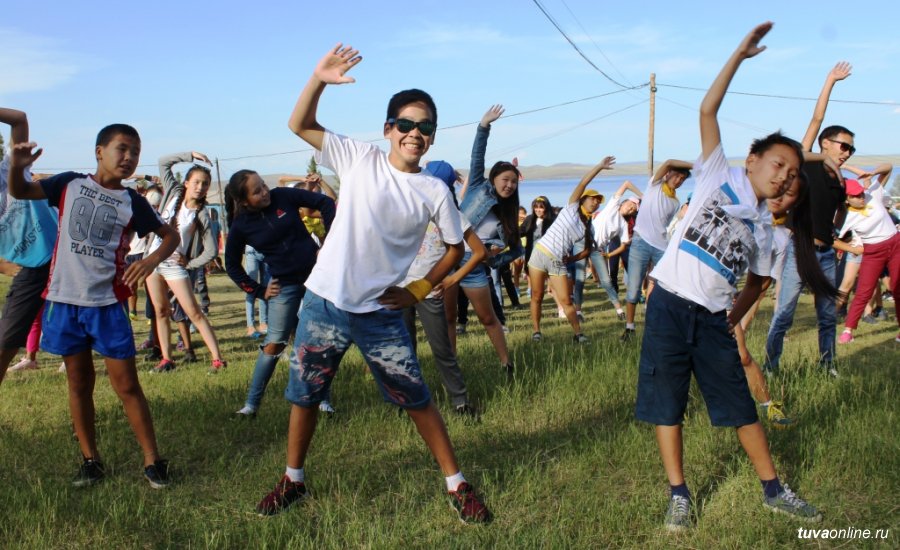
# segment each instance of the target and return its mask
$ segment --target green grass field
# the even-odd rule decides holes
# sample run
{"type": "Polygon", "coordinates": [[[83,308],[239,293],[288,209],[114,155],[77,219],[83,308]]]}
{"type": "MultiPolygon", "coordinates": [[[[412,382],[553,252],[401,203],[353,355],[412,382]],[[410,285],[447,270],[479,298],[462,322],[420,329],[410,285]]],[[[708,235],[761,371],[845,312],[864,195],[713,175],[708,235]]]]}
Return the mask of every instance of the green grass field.
{"type": "MultiPolygon", "coordinates": [[[[769,384],[800,423],[788,432],[767,429],[780,478],[825,513],[823,523],[808,525],[770,512],[761,505],[761,487],[732,430],[711,428],[699,393],[694,386],[685,427],[686,476],[699,510],[697,529],[679,536],[669,536],[661,526],[669,491],[651,427],[633,420],[639,344],[623,345],[617,340],[621,327],[596,289],[588,293],[586,332],[593,342],[580,348],[570,343],[571,332],[545,299],[544,343],[533,345],[527,311],[510,312],[510,346],[518,371],[515,382],[508,382],[482,329],[473,327],[460,339],[459,354],[472,398],[484,412],[480,424],[454,417],[438,380],[427,344],[419,342],[423,371],[447,422],[465,476],[479,488],[496,517],[488,526],[463,526],[449,509],[440,472],[407,417],[384,403],[355,350],[348,353],[333,388],[338,415],[321,421],[305,468],[312,499],[276,517],[259,518],[253,508],[283,473],[289,404],[282,397],[286,381],[286,361],[280,362],[257,420],[233,421],[232,415],[243,403],[257,348],[245,337],[244,298],[222,274],[210,278],[213,302],[211,317],[230,367],[218,377],[205,374],[210,357],[194,335],[202,362],[161,376],[145,373],[151,364],[138,358],[141,380],[153,413],[161,451],[171,461],[174,484],[167,490],[153,491],[142,477],[141,453],[101,366],[95,394],[99,445],[108,470],[105,482],[91,489],[74,489],[69,483],[81,460],[70,425],[64,376],[55,372],[60,358],[40,354],[41,370],[8,374],[0,389],[0,548],[151,547],[502,548],[664,548],[897,547],[900,524],[899,348],[895,324],[862,325],[853,344],[839,348],[839,380],[823,377],[814,366],[816,334],[812,301],[805,295],[787,343],[781,377],[769,384]],[[798,527],[889,530],[884,540],[798,540],[798,527]]],[[[751,351],[761,356],[772,305],[767,300],[749,335],[751,351]]],[[[147,332],[146,323],[133,324],[140,341],[147,332]]],[[[0,286],[5,296],[8,278],[0,286]]]]}

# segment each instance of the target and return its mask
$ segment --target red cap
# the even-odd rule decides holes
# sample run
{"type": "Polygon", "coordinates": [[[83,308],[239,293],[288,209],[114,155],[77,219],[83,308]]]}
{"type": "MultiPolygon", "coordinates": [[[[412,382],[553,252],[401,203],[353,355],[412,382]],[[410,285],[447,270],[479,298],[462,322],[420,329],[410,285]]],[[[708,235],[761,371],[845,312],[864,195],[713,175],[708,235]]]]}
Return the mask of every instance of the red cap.
{"type": "Polygon", "coordinates": [[[865,189],[857,180],[853,179],[845,179],[845,188],[847,196],[854,196],[861,195],[865,193],[865,189]]]}

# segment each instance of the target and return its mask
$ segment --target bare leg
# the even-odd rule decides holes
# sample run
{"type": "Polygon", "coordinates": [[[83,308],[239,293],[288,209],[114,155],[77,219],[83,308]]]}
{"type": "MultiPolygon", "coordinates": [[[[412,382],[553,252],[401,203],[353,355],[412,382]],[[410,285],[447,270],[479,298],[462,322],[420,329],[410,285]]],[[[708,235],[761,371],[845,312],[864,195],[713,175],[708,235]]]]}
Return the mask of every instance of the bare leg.
{"type": "Polygon", "coordinates": [[[96,377],[90,349],[74,355],[64,356],[68,386],[69,407],[72,420],[82,454],[86,458],[99,459],[99,454],[96,444],[95,421],[95,409],[93,399],[93,393],[96,377]]]}
{"type": "Polygon", "coordinates": [[[774,467],[765,433],[759,421],[754,423],[737,428],[737,434],[742,445],[753,465],[760,480],[770,480],[776,478],[776,472],[774,467]]]}
{"type": "Polygon", "coordinates": [[[460,471],[456,459],[453,448],[448,435],[445,424],[439,412],[435,407],[432,401],[425,408],[417,410],[407,409],[406,411],[415,424],[419,433],[438,463],[445,477],[453,475],[460,471]]]}
{"type": "Polygon", "coordinates": [[[287,454],[287,467],[292,468],[302,468],[317,424],[318,407],[307,408],[292,404],[289,424],[287,454]]]}
{"type": "Polygon", "coordinates": [[[189,278],[166,281],[182,308],[199,332],[211,354],[214,360],[220,360],[221,356],[216,337],[211,325],[198,304],[191,287],[189,278]]]}
{"type": "Polygon", "coordinates": [[[533,328],[533,332],[537,333],[540,332],[540,324],[542,312],[541,308],[544,292],[544,283],[547,276],[546,272],[533,268],[529,268],[529,280],[531,284],[531,301],[530,305],[533,328]]]}
{"type": "Polygon", "coordinates": [[[659,449],[664,468],[670,485],[677,486],[684,483],[683,464],[682,425],[670,426],[657,425],[655,430],[659,449]]]}
{"type": "Polygon", "coordinates": [[[566,317],[576,334],[581,333],[581,328],[577,317],[576,310],[571,301],[569,290],[571,286],[568,277],[562,276],[549,276],[549,285],[557,298],[558,304],[562,307],[566,317]]]}
{"type": "Polygon", "coordinates": [[[502,326],[497,318],[492,306],[489,287],[482,287],[480,288],[464,288],[463,290],[469,298],[478,317],[484,327],[493,345],[502,365],[507,365],[509,362],[509,356],[505,336],[502,330],[502,326]]]}
{"type": "Polygon", "coordinates": [[[134,358],[126,359],[105,359],[111,385],[122,403],[126,416],[144,455],[144,467],[152,464],[160,458],[157,448],[157,444],[152,419],[147,401],[144,395],[138,379],[134,358]]]}
{"type": "Polygon", "coordinates": [[[164,359],[171,360],[171,328],[169,324],[171,309],[167,293],[168,288],[163,278],[157,273],[152,273],[146,280],[146,286],[154,308],[155,318],[155,326],[158,338],[158,342],[162,355],[164,359]]]}

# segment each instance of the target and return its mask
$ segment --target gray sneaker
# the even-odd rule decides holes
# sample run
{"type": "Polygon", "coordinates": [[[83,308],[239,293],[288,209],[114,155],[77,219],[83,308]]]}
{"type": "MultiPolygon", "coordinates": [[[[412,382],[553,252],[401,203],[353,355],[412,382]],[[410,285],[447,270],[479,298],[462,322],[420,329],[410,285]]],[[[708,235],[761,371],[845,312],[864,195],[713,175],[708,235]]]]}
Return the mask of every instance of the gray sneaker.
{"type": "Polygon", "coordinates": [[[812,522],[816,522],[821,521],[822,517],[818,510],[800,498],[790,490],[790,488],[785,484],[782,491],[774,497],[764,497],[764,505],[771,510],[780,513],[792,516],[805,521],[812,522]]]}
{"type": "Polygon", "coordinates": [[[691,503],[690,499],[676,495],[670,497],[665,519],[665,529],[671,532],[680,532],[692,528],[691,517],[691,503]]]}

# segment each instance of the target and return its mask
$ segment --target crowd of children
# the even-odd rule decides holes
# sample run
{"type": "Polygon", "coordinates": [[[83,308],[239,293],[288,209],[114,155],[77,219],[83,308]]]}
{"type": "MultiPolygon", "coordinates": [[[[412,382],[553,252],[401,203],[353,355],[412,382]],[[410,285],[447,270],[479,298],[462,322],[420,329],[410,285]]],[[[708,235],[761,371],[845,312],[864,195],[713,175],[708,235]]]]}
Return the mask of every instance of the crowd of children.
{"type": "MultiPolygon", "coordinates": [[[[775,133],[753,141],[742,168],[728,167],[716,114],[741,63],[766,49],[759,43],[773,25],[765,22],[747,34],[710,87],[700,107],[700,156],[695,163],[673,159],[662,164],[642,190],[627,180],[609,199],[589,185],[600,172],[615,169],[615,156],[606,156],[580,179],[563,208],[555,209],[544,195],[532,200],[530,213],[520,206],[518,162],[498,161],[485,173],[485,154],[491,127],[505,113],[501,104],[488,108],[477,126],[467,179],[442,160],[421,165],[437,134],[438,110],[429,93],[413,88],[390,97],[382,130],[388,150],[332,132],[318,121],[318,101],[327,87],[354,82],[347,73],[362,60],[357,50],[339,44],[321,59],[300,94],[287,126],[315,150],[315,161],[341,178],[340,198],[317,174],[281,178],[300,187],[269,187],[257,171],[242,169],[233,174],[225,190],[225,271],[247,299],[247,335],[262,341],[239,418],[256,417],[280,356],[292,343],[286,399],[291,403],[284,474],[255,507],[260,515],[276,514],[307,497],[304,466],[320,412],[334,413],[329,392],[346,351],[356,343],[385,401],[406,412],[443,473],[450,502],[463,522],[488,523],[493,517],[480,494],[463,475],[444,422],[423,379],[416,351],[416,317],[422,326],[454,411],[471,419],[480,414],[470,398],[456,345],[459,294],[471,303],[506,374],[515,377],[498,288],[501,270],[514,307],[521,273],[529,284],[532,345],[542,345],[542,302],[547,286],[579,344],[586,344],[583,288],[588,271],[604,290],[622,327],[625,346],[637,343],[636,307],[646,301],[638,370],[636,417],[653,425],[670,494],[664,527],[677,532],[693,525],[693,501],[683,472],[682,427],[692,375],[696,379],[713,425],[733,427],[760,480],[765,507],[808,521],[822,515],[779,480],[757,412],[757,402],[774,428],[794,424],[769,392],[764,373],[775,374],[803,285],[814,293],[819,333],[819,364],[835,377],[835,342],[848,345],[883,276],[894,299],[900,298],[900,233],[884,198],[892,167],[883,164],[870,171],[843,165],[855,151],[853,132],[842,126],[821,127],[832,87],[849,75],[850,66],[841,62],[830,72],[802,142],[775,133]],[[777,302],[761,369],[746,346],[745,331],[771,280],[776,281],[777,302]],[[681,204],[677,191],[693,172],[696,187],[688,202],[681,204]],[[837,251],[847,256],[844,283],[837,290],[837,251]],[[836,338],[838,306],[848,304],[844,331],[836,338]],[[615,274],[626,263],[624,309],[615,274]],[[842,167],[860,178],[844,180],[842,167]],[[856,295],[847,300],[857,273],[856,295]],[[821,153],[810,152],[817,137],[821,153]]],[[[138,191],[122,183],[135,177],[142,142],[135,128],[119,123],[102,128],[95,143],[96,172],[37,177],[29,171],[42,152],[31,142],[25,113],[0,108],[0,121],[11,126],[11,153],[0,165],[0,269],[14,277],[0,317],[0,382],[21,346],[27,355],[9,371],[35,369],[37,348],[63,357],[73,426],[84,458],[72,483],[84,487],[101,481],[107,472],[96,442],[93,395],[96,380],[92,352],[100,353],[144,457],[144,475],[154,489],[170,485],[168,462],[158,452],[151,412],[138,377],[131,321],[137,317],[136,287],[145,284],[153,321],[149,343],[158,359],[152,373],[175,371],[169,317],[178,320],[184,363],[198,360],[190,342],[191,328],[199,332],[211,357],[211,375],[227,367],[204,301],[195,298],[196,281],[220,250],[218,216],[207,204],[211,161],[200,152],[186,152],[160,158],[159,187],[138,191]],[[172,173],[178,163],[191,164],[182,180],[172,173]]]]}

